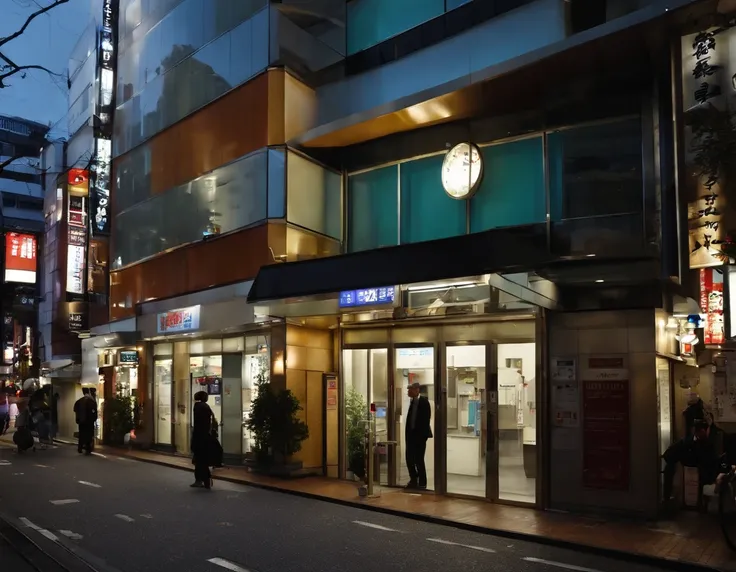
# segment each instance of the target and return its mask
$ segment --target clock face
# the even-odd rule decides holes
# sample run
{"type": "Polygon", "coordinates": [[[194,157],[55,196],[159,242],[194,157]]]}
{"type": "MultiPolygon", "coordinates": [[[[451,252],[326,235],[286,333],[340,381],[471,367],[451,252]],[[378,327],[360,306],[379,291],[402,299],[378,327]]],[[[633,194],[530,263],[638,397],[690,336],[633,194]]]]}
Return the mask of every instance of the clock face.
{"type": "Polygon", "coordinates": [[[482,156],[477,146],[469,143],[460,143],[452,148],[445,156],[442,167],[442,183],[446,193],[451,197],[457,199],[465,199],[470,198],[479,185],[483,169],[482,156]]]}

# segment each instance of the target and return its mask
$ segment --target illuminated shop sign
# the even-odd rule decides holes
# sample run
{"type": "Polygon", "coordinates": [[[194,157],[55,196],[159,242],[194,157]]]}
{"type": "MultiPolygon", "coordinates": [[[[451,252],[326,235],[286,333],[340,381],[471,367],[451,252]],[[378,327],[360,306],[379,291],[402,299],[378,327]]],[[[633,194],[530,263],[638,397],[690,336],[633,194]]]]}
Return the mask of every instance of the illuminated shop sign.
{"type": "Polygon", "coordinates": [[[721,344],[725,342],[724,314],[724,287],[723,274],[714,268],[704,268],[700,270],[700,304],[701,310],[706,316],[706,322],[704,330],[704,344],[721,344]]]}
{"type": "Polygon", "coordinates": [[[729,98],[736,86],[732,79],[736,62],[731,62],[729,47],[734,41],[734,28],[712,28],[681,37],[683,109],[687,126],[683,143],[686,150],[686,171],[690,174],[684,182],[687,192],[688,206],[689,266],[694,269],[722,265],[730,258],[726,252],[730,247],[729,229],[726,225],[727,213],[733,209],[733,205],[728,205],[722,186],[721,166],[708,157],[708,146],[702,145],[702,134],[695,138],[693,126],[706,125],[720,114],[727,114],[730,105],[729,98]]]}
{"type": "Polygon", "coordinates": [[[198,329],[200,320],[200,306],[190,307],[157,314],[157,333],[162,334],[186,332],[198,329]]]}
{"type": "Polygon", "coordinates": [[[35,236],[27,234],[11,233],[6,233],[6,240],[5,273],[5,282],[15,282],[20,283],[35,284],[36,280],[37,254],[37,242],[35,236]]]}
{"type": "Polygon", "coordinates": [[[102,24],[99,33],[98,43],[97,92],[95,115],[94,149],[90,180],[91,200],[90,227],[92,236],[106,236],[110,234],[110,200],[112,145],[112,131],[114,107],[114,91],[117,54],[116,55],[117,41],[116,35],[119,4],[118,0],[103,0],[102,24]]]}
{"type": "Polygon", "coordinates": [[[386,305],[390,305],[394,304],[396,296],[396,287],[383,287],[379,288],[371,288],[365,289],[344,291],[340,292],[338,304],[340,308],[347,308],[367,306],[386,305]]]}
{"type": "Polygon", "coordinates": [[[124,350],[119,352],[119,364],[124,365],[138,365],[138,352],[134,350],[124,350]]]}
{"type": "Polygon", "coordinates": [[[69,330],[73,332],[83,331],[88,329],[87,322],[87,316],[85,312],[69,312],[69,330]]]}
{"type": "Polygon", "coordinates": [[[75,170],[75,173],[70,172],[69,177],[70,184],[67,205],[67,259],[66,292],[75,295],[84,295],[86,264],[88,204],[87,200],[89,177],[89,172],[84,170],[75,170]]]}

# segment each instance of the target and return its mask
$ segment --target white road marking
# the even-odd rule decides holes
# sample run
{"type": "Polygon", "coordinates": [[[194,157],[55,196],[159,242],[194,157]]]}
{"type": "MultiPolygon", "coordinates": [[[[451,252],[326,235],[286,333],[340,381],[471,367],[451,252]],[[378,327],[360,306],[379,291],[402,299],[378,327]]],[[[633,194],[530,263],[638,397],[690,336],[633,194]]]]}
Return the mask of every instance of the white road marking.
{"type": "Polygon", "coordinates": [[[93,452],[92,455],[95,456],[105,459],[107,459],[107,456],[103,454],[95,452],[93,452]]]}
{"type": "Polygon", "coordinates": [[[459,543],[454,542],[441,539],[433,538],[428,538],[427,541],[436,543],[446,545],[456,546],[478,551],[489,553],[495,553],[496,551],[492,549],[476,546],[459,543]]]}
{"type": "Polygon", "coordinates": [[[151,519],[154,517],[150,514],[141,514],[140,516],[143,518],[147,519],[151,519]]]}
{"type": "Polygon", "coordinates": [[[4,460],[0,460],[0,466],[10,466],[12,463],[10,461],[4,460]]]}
{"type": "Polygon", "coordinates": [[[66,537],[71,539],[74,540],[82,540],[83,536],[73,532],[69,530],[59,530],[59,533],[66,537]]]}
{"type": "Polygon", "coordinates": [[[49,466],[41,464],[36,464],[33,466],[40,468],[50,468],[49,466]]]}
{"type": "Polygon", "coordinates": [[[122,514],[115,514],[114,516],[117,518],[126,522],[134,522],[134,519],[126,515],[122,514]]]}
{"type": "Polygon", "coordinates": [[[22,476],[25,474],[21,472],[22,473],[13,473],[13,476],[22,476]]]}
{"type": "Polygon", "coordinates": [[[39,529],[38,532],[43,536],[50,540],[55,541],[53,542],[58,542],[59,538],[55,535],[49,531],[44,529],[39,529]]]}
{"type": "Polygon", "coordinates": [[[86,481],[81,481],[81,480],[77,482],[83,485],[95,488],[102,488],[101,485],[100,485],[86,481]]]}
{"type": "Polygon", "coordinates": [[[221,558],[212,558],[206,561],[210,563],[234,572],[249,572],[248,570],[233,563],[228,561],[221,558]]]}
{"type": "Polygon", "coordinates": [[[563,563],[541,559],[532,557],[524,557],[523,560],[555,567],[571,570],[578,572],[601,572],[594,569],[563,563]]]}
{"type": "Polygon", "coordinates": [[[33,530],[40,530],[40,527],[39,527],[33,523],[28,519],[22,516],[19,520],[28,528],[29,528],[33,530]]]}
{"type": "Polygon", "coordinates": [[[59,506],[61,505],[65,505],[78,503],[81,502],[77,499],[64,499],[60,500],[54,500],[50,501],[51,504],[59,506]]]}
{"type": "Polygon", "coordinates": [[[371,523],[362,521],[353,521],[354,524],[356,524],[367,527],[376,529],[378,530],[394,532],[399,532],[398,530],[371,523]]]}

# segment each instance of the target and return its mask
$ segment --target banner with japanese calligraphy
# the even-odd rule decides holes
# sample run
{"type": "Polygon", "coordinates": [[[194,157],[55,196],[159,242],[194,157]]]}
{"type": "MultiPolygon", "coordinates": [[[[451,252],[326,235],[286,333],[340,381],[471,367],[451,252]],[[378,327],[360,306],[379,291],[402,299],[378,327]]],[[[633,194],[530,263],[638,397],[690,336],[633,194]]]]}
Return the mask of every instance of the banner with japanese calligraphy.
{"type": "Polygon", "coordinates": [[[703,268],[699,270],[700,276],[700,304],[701,310],[706,316],[706,323],[704,329],[704,344],[721,344],[725,343],[724,310],[724,278],[721,272],[712,268],[703,268]]]}
{"type": "Polygon", "coordinates": [[[694,269],[721,265],[728,262],[736,235],[736,214],[724,191],[724,173],[714,155],[713,136],[735,105],[736,92],[732,78],[736,71],[729,55],[736,46],[736,35],[733,28],[713,28],[683,37],[681,45],[682,63],[682,94],[684,121],[684,156],[687,176],[681,182],[682,194],[688,200],[689,267],[694,269]]]}

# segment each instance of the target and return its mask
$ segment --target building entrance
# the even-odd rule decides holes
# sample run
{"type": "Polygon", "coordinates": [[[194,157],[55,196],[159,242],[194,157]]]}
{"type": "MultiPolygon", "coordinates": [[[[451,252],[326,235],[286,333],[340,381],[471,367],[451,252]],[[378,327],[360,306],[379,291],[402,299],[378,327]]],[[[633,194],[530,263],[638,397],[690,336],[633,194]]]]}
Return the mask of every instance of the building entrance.
{"type": "MultiPolygon", "coordinates": [[[[346,474],[360,476],[365,463],[363,456],[363,420],[368,417],[372,403],[375,410],[378,446],[374,479],[385,486],[405,486],[410,480],[406,459],[406,427],[411,400],[406,392],[411,384],[419,383],[421,395],[429,400],[432,413],[431,426],[434,437],[428,441],[424,457],[427,475],[427,489],[445,494],[483,498],[494,501],[533,504],[537,502],[537,459],[536,436],[537,371],[541,365],[537,352],[535,320],[528,317],[519,320],[461,326],[443,326],[385,330],[386,344],[343,344],[342,372],[345,383],[345,424],[344,459],[346,474]],[[406,339],[421,337],[434,340],[421,343],[402,343],[406,339]]],[[[360,340],[359,329],[343,337],[349,342],[360,340]]],[[[366,338],[377,339],[376,330],[366,330],[366,338]]]]}

